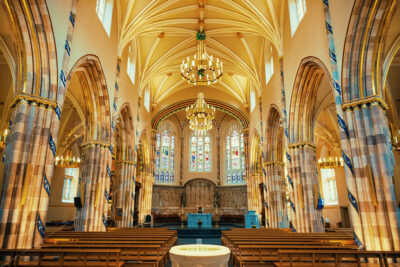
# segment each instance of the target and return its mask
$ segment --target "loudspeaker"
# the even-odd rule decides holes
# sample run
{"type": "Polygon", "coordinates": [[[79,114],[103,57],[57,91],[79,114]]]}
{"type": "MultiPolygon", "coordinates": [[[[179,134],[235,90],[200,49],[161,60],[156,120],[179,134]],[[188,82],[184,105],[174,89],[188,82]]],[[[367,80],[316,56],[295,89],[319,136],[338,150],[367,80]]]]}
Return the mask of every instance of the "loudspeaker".
{"type": "Polygon", "coordinates": [[[74,205],[77,209],[81,209],[82,208],[82,204],[81,199],[80,197],[74,197],[74,205]]]}

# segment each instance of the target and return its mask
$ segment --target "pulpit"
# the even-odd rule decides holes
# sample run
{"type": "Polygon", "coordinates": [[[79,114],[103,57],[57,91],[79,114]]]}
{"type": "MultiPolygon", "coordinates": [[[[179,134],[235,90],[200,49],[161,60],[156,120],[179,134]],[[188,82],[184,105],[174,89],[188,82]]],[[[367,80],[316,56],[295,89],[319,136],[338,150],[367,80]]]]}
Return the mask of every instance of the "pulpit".
{"type": "Polygon", "coordinates": [[[253,228],[253,224],[255,227],[256,228],[260,228],[259,221],[259,215],[255,214],[255,211],[250,211],[250,209],[246,215],[245,213],[245,228],[253,228]]]}
{"type": "Polygon", "coordinates": [[[187,227],[197,227],[212,228],[212,214],[210,213],[188,213],[188,222],[187,227]],[[198,222],[202,221],[201,222],[201,223],[198,222]]]}

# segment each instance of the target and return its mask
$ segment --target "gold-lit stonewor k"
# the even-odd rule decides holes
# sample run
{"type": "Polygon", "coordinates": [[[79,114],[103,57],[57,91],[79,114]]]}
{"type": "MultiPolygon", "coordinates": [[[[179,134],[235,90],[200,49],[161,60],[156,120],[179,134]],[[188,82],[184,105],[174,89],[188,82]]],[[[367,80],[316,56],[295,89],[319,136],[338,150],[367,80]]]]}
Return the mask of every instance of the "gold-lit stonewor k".
{"type": "Polygon", "coordinates": [[[197,49],[197,53],[190,57],[187,57],[186,60],[183,60],[181,66],[181,74],[182,78],[190,83],[197,85],[210,85],[220,80],[223,74],[223,65],[219,58],[215,58],[211,55],[207,54],[206,49],[206,42],[205,44],[206,35],[204,29],[204,0],[199,0],[199,29],[196,35],[196,39],[198,40],[197,49]]]}
{"type": "Polygon", "coordinates": [[[201,92],[199,92],[197,101],[192,105],[186,108],[186,116],[189,121],[189,125],[190,129],[198,132],[204,134],[212,128],[212,121],[215,117],[215,108],[207,104],[204,99],[204,94],[201,92]]]}
{"type": "Polygon", "coordinates": [[[78,157],[74,157],[72,154],[72,150],[67,150],[64,155],[58,156],[57,155],[55,161],[55,165],[56,167],[67,168],[78,168],[80,167],[81,159],[78,157]]]}

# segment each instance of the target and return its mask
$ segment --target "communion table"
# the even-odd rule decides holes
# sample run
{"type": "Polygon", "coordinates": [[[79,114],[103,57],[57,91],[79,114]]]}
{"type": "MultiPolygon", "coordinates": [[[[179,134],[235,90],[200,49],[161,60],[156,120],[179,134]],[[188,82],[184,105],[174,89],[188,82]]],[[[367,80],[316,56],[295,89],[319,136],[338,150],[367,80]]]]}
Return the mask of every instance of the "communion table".
{"type": "Polygon", "coordinates": [[[253,228],[253,224],[255,227],[256,228],[260,228],[259,221],[259,215],[255,214],[255,211],[253,211],[249,210],[247,214],[245,214],[245,228],[253,228]]]}
{"type": "Polygon", "coordinates": [[[212,228],[212,214],[210,213],[188,213],[188,220],[187,227],[205,227],[212,228]],[[199,224],[199,221],[201,221],[201,224],[199,224]]]}

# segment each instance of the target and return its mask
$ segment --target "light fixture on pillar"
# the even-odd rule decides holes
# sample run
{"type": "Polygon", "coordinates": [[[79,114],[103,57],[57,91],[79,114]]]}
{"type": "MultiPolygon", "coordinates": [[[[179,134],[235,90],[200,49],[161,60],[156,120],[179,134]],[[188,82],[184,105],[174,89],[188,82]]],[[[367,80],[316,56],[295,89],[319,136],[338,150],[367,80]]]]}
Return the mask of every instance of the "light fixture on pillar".
{"type": "Polygon", "coordinates": [[[9,130],[7,128],[5,129],[1,132],[0,139],[0,149],[4,149],[5,148],[5,144],[6,140],[9,130]]]}
{"type": "Polygon", "coordinates": [[[186,108],[186,116],[189,121],[189,128],[198,132],[201,134],[205,134],[208,130],[212,129],[212,121],[215,117],[215,107],[207,104],[204,99],[204,94],[201,92],[199,92],[197,101],[192,105],[186,108]]]}
{"type": "Polygon", "coordinates": [[[392,145],[394,150],[396,151],[400,151],[400,130],[399,130],[392,132],[392,145]]]}
{"type": "Polygon", "coordinates": [[[329,156],[328,157],[320,158],[318,161],[319,167],[322,168],[335,168],[344,166],[343,163],[343,158],[341,157],[332,157],[329,152],[329,156]]]}
{"type": "Polygon", "coordinates": [[[214,59],[212,55],[207,54],[206,49],[206,42],[205,44],[206,35],[204,29],[204,0],[199,0],[199,29],[196,35],[196,38],[198,42],[197,47],[197,53],[190,57],[187,57],[187,59],[182,61],[181,68],[181,74],[182,78],[190,83],[197,85],[209,85],[215,83],[220,80],[223,74],[223,64],[218,58],[214,59]]]}
{"type": "Polygon", "coordinates": [[[56,167],[67,168],[78,168],[80,167],[81,159],[78,157],[74,157],[72,153],[72,150],[68,150],[63,154],[65,155],[57,156],[56,157],[55,161],[55,165],[56,167]]]}

